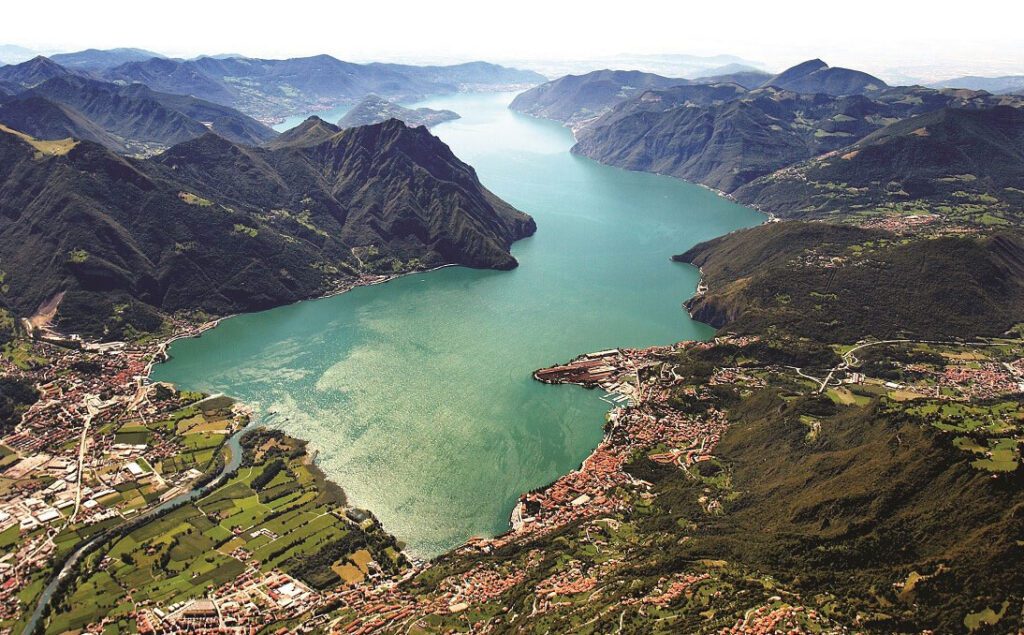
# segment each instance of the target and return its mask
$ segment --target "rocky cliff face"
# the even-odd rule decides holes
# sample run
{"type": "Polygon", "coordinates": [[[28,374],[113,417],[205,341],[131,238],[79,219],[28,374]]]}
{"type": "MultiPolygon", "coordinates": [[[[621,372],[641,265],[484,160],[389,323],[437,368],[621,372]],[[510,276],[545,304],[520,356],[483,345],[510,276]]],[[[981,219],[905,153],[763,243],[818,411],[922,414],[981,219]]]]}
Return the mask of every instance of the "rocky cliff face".
{"type": "Polygon", "coordinates": [[[363,273],[393,273],[448,264],[509,269],[517,264],[509,252],[510,243],[535,231],[534,221],[485,190],[470,167],[458,160],[446,145],[426,131],[391,121],[343,132],[314,145],[271,150],[241,146],[211,134],[181,144],[150,160],[125,159],[91,142],[46,143],[12,132],[0,132],[0,266],[6,275],[4,300],[19,315],[26,315],[60,292],[66,292],[58,314],[64,329],[96,335],[109,335],[119,315],[142,315],[148,325],[159,312],[195,309],[217,314],[260,309],[320,294],[363,273]]]}

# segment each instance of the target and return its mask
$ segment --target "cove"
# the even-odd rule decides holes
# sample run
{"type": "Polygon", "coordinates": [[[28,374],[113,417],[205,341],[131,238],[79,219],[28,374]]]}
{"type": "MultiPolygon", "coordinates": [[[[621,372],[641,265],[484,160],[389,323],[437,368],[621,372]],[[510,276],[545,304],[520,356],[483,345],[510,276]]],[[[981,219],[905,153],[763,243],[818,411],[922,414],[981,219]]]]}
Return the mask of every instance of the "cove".
{"type": "Polygon", "coordinates": [[[698,271],[668,259],[696,243],[764,220],[759,213],[735,204],[703,188],[667,177],[624,171],[569,154],[573,135],[560,125],[509,112],[510,94],[463,94],[428,100],[417,105],[456,110],[463,118],[432,130],[462,159],[475,167],[484,185],[537,220],[538,232],[512,248],[521,265],[509,273],[450,267],[335,296],[228,319],[199,338],[174,342],[169,362],[156,366],[151,378],[188,389],[228,393],[257,407],[266,422],[311,442],[323,471],[344,488],[352,504],[370,509],[418,557],[432,557],[473,537],[500,534],[519,495],[576,468],[600,440],[607,406],[595,391],[543,385],[531,379],[532,371],[586,352],[614,347],[641,347],[712,336],[712,328],[690,320],[680,304],[697,288],[698,271]]]}

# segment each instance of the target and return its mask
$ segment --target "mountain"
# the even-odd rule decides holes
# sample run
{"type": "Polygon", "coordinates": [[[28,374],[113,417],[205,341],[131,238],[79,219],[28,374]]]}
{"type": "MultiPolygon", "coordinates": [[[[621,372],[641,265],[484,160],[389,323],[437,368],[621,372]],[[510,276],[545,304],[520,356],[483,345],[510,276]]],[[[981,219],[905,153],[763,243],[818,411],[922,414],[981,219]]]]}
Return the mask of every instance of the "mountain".
{"type": "Polygon", "coordinates": [[[881,339],[900,337],[943,339],[971,335],[1000,335],[1015,325],[1024,313],[1024,236],[1017,231],[1007,231],[988,236],[948,236],[931,239],[903,240],[886,231],[821,223],[781,222],[733,233],[695,246],[674,259],[700,267],[707,290],[685,304],[694,318],[737,333],[782,332],[823,341],[853,342],[869,335],[881,339]]]}
{"type": "Polygon", "coordinates": [[[762,67],[758,62],[727,54],[705,56],[686,54],[626,54],[577,59],[568,58],[544,60],[530,59],[523,59],[510,62],[514,65],[532,68],[549,77],[556,78],[568,75],[582,75],[602,69],[628,69],[670,77],[683,77],[692,78],[731,73],[739,69],[752,69],[762,67]]]}
{"type": "Polygon", "coordinates": [[[0,81],[7,82],[17,85],[24,89],[33,87],[50,79],[71,75],[72,73],[58,64],[43,56],[38,56],[19,64],[0,67],[0,81]]]}
{"type": "Polygon", "coordinates": [[[282,133],[263,145],[269,149],[277,149],[285,147],[300,147],[317,145],[327,140],[340,132],[341,128],[314,115],[308,118],[300,124],[282,133]]]}
{"type": "Polygon", "coordinates": [[[205,58],[185,62],[178,60],[158,58],[154,58],[144,61],[129,62],[104,71],[102,75],[105,80],[124,83],[141,83],[156,91],[174,94],[184,94],[226,105],[233,105],[240,90],[228,86],[224,80],[219,81],[208,75],[199,65],[205,58]]]}
{"type": "Polygon", "coordinates": [[[220,314],[261,309],[324,293],[363,273],[400,272],[449,264],[506,269],[517,265],[509,250],[511,242],[534,232],[534,221],[481,187],[474,171],[427,131],[393,120],[341,132],[316,145],[272,150],[240,146],[211,133],[175,146],[159,156],[144,160],[123,158],[92,142],[42,142],[9,130],[0,131],[0,259],[5,273],[4,302],[18,315],[29,315],[45,301],[61,298],[58,316],[60,329],[116,339],[130,330],[152,330],[160,325],[160,313],[188,309],[220,314]]]}
{"type": "Polygon", "coordinates": [[[116,137],[72,108],[35,95],[23,95],[0,104],[0,123],[12,129],[25,132],[38,139],[45,140],[58,140],[70,138],[89,141],[103,145],[112,150],[123,153],[128,151],[122,140],[116,137]]]}
{"type": "Polygon", "coordinates": [[[764,76],[765,80],[773,75],[751,65],[740,63],[730,63],[712,68],[691,75],[693,80],[701,80],[715,78],[729,75],[752,74],[758,74],[764,76]]]}
{"type": "Polygon", "coordinates": [[[191,97],[158,93],[142,85],[123,86],[79,76],[67,74],[54,77],[22,93],[17,103],[0,111],[0,122],[41,139],[53,139],[71,136],[100,143],[118,152],[133,154],[150,154],[186,140],[200,136],[211,130],[235,142],[256,145],[272,139],[276,134],[272,129],[230,108],[191,97]],[[38,97],[60,105],[60,109],[41,107],[38,97]],[[67,118],[78,120],[78,132],[68,128],[67,118]],[[28,103],[40,106],[38,112],[24,112],[28,103]],[[58,115],[55,122],[45,121],[49,115],[58,115]],[[96,135],[94,130],[103,130],[105,135],[96,135]],[[83,126],[81,121],[89,121],[89,126],[83,126]],[[37,98],[29,102],[23,98],[37,98]]]}
{"type": "Polygon", "coordinates": [[[675,79],[638,71],[599,70],[583,75],[568,75],[532,88],[516,96],[509,106],[512,110],[537,117],[550,119],[574,126],[599,116],[617,104],[651,88],[663,88],[688,82],[682,79],[675,79]]]}
{"type": "Polygon", "coordinates": [[[762,86],[766,87],[770,86],[802,93],[823,93],[836,96],[859,94],[887,87],[885,82],[864,72],[836,67],[830,67],[819,58],[796,65],[765,81],[762,86]]]}
{"type": "Polygon", "coordinates": [[[842,146],[880,127],[884,108],[859,96],[836,98],[821,94],[807,95],[771,88],[747,91],[735,84],[684,86],[645,93],[636,99],[621,103],[606,114],[577,132],[578,141],[571,151],[608,164],[629,169],[666,174],[701,183],[728,192],[749,181],[787,165],[842,146]]]}
{"type": "Polygon", "coordinates": [[[130,62],[143,61],[154,58],[163,58],[163,55],[142,49],[132,48],[117,48],[108,50],[90,49],[69,53],[54,54],[50,56],[51,60],[67,69],[78,71],[95,72],[130,62]]]}
{"type": "Polygon", "coordinates": [[[413,76],[422,81],[445,85],[453,84],[461,91],[492,90],[509,89],[537,84],[547,81],[546,77],[534,71],[508,67],[481,61],[442,66],[414,66],[401,64],[371,63],[366,66],[375,69],[413,76]]]}
{"type": "Polygon", "coordinates": [[[946,108],[893,123],[834,153],[814,159],[761,178],[735,192],[736,199],[786,217],[812,217],[906,210],[920,214],[933,213],[949,220],[999,225],[1024,220],[1020,211],[1024,205],[1024,109],[998,106],[984,109],[946,108]]]}
{"type": "Polygon", "coordinates": [[[928,85],[934,88],[960,88],[974,90],[982,90],[996,94],[1010,94],[1024,91],[1024,75],[1014,75],[1010,76],[993,77],[971,76],[957,77],[928,85]]]}
{"type": "MultiPolygon", "coordinates": [[[[848,146],[893,122],[945,108],[984,109],[1002,105],[1024,107],[1024,100],[1011,96],[994,96],[986,92],[957,89],[938,90],[921,87],[886,87],[863,94],[831,95],[824,92],[802,93],[770,86],[748,90],[738,83],[700,84],[689,82],[676,86],[646,90],[618,102],[599,117],[577,124],[574,152],[617,167],[675,176],[731,192],[755,179],[775,171],[848,146]]],[[[790,78],[815,74],[819,64],[810,64],[788,74],[790,78]]]]}
{"type": "Polygon", "coordinates": [[[395,64],[356,64],[339,60],[327,55],[277,60],[247,58],[222,58],[203,57],[192,60],[153,59],[126,63],[103,71],[103,77],[110,81],[143,83],[156,91],[189,95],[235,108],[264,121],[278,120],[286,116],[357,100],[368,94],[378,94],[390,99],[411,100],[434,94],[522,85],[544,80],[537,74],[480,62],[450,66],[421,67],[395,64]]]}
{"type": "Polygon", "coordinates": [[[700,77],[691,81],[695,84],[716,84],[733,83],[741,86],[749,90],[760,86],[772,76],[768,73],[757,70],[750,70],[748,71],[739,71],[700,77]]]}
{"type": "Polygon", "coordinates": [[[411,126],[424,126],[429,127],[459,118],[458,114],[449,110],[438,110],[427,108],[408,109],[376,95],[368,95],[342,117],[337,125],[342,128],[347,128],[378,123],[392,118],[400,120],[411,126]]]}
{"type": "Polygon", "coordinates": [[[151,100],[168,109],[176,111],[201,124],[208,130],[237,143],[256,145],[263,143],[277,136],[277,132],[264,124],[232,108],[190,96],[156,92],[143,85],[129,85],[119,92],[122,98],[140,100],[151,100]]]}

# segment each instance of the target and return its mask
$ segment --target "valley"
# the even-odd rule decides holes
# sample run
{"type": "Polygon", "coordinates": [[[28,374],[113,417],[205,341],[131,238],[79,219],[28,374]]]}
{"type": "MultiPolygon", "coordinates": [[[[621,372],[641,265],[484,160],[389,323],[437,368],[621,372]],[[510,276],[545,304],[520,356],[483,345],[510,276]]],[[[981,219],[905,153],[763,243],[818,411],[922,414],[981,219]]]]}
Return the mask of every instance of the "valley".
{"type": "Polygon", "coordinates": [[[344,62],[330,55],[273,60],[231,55],[180,59],[124,48],[87,51],[0,67],[0,407],[0,631],[26,633],[816,633],[1003,633],[1024,629],[1024,232],[1024,106],[1011,78],[963,78],[938,87],[900,86],[872,74],[812,59],[775,73],[736,63],[695,79],[608,68],[544,81],[535,73],[482,62],[437,66],[344,62]]]}

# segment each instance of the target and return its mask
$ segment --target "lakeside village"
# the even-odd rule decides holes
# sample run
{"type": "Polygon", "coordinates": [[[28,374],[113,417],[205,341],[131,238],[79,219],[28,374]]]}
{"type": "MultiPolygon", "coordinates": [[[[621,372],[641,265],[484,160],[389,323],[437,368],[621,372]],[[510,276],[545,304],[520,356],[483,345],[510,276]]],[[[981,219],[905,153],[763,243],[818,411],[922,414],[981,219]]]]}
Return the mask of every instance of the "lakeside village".
{"type": "MultiPolygon", "coordinates": [[[[864,341],[853,345],[833,347],[840,362],[833,367],[816,370],[759,362],[755,351],[771,345],[759,337],[724,336],[708,342],[684,342],[671,347],[600,351],[535,373],[536,379],[548,383],[570,383],[603,390],[603,398],[615,406],[608,416],[605,438],[579,468],[546,487],[522,496],[513,512],[510,532],[494,538],[473,539],[455,553],[426,566],[418,578],[430,580],[431,591],[417,595],[399,584],[388,589],[385,611],[335,624],[345,633],[406,632],[417,626],[429,631],[502,632],[514,627],[520,615],[507,601],[522,594],[519,585],[532,584],[532,608],[527,609],[534,621],[587,604],[585,598],[601,590],[601,581],[614,571],[632,566],[622,547],[629,542],[631,516],[641,508],[650,508],[654,487],[626,469],[640,455],[666,466],[675,466],[697,482],[713,483],[720,468],[714,450],[728,427],[728,413],[719,408],[714,393],[719,387],[745,394],[779,381],[810,394],[819,394],[842,406],[866,406],[874,401],[903,409],[947,435],[953,445],[965,452],[973,467],[999,478],[1018,469],[1024,437],[1024,341],[1014,337],[971,344],[900,341],[864,341]],[[752,352],[739,367],[716,366],[706,380],[689,377],[679,359],[724,348],[752,352]],[[591,556],[597,563],[587,566],[575,560],[558,565],[554,574],[537,544],[553,534],[591,556]],[[680,396],[689,401],[691,407],[681,407],[680,396]],[[498,554],[526,554],[509,559],[498,554]]],[[[845,632],[815,608],[767,593],[762,603],[747,608],[722,633],[845,632]]],[[[721,586],[711,562],[711,572],[676,574],[664,579],[646,595],[625,599],[623,606],[656,611],[683,604],[721,586]]],[[[705,514],[721,514],[725,490],[707,486],[698,501],[705,514]]],[[[820,430],[813,416],[800,417],[810,439],[820,430]]]]}
{"type": "MultiPolygon", "coordinates": [[[[146,564],[153,578],[175,574],[173,591],[111,585],[111,615],[59,610],[53,620],[69,619],[60,630],[99,632],[114,623],[142,633],[201,632],[254,633],[271,623],[284,631],[316,629],[358,634],[402,630],[420,621],[457,620],[492,602],[525,579],[529,569],[483,563],[438,581],[435,592],[418,595],[407,590],[409,581],[431,573],[434,562],[409,565],[399,546],[367,514],[321,495],[328,485],[316,476],[303,452],[270,437],[247,458],[252,465],[167,522],[205,528],[203,541],[180,529],[170,530],[167,544],[153,545],[138,537],[116,557],[118,546],[95,560],[96,572],[85,571],[72,593],[95,593],[102,587],[90,575],[127,580],[146,564]],[[322,566],[304,561],[324,546],[340,545],[322,566]],[[175,570],[175,552],[187,534],[195,547],[175,570]],[[267,469],[279,455],[290,457],[284,468],[267,469]]],[[[604,439],[579,468],[542,489],[523,495],[512,513],[510,532],[498,537],[472,540],[453,554],[487,554],[511,544],[521,545],[575,523],[599,523],[606,533],[622,515],[651,497],[649,485],[624,469],[638,453],[688,472],[714,458],[716,445],[728,426],[727,413],[714,407],[683,411],[672,400],[681,393],[708,403],[715,385],[730,385],[742,391],[763,387],[778,374],[842,404],[865,404],[875,397],[896,404],[951,435],[954,445],[973,456],[973,465],[997,477],[1018,468],[1024,422],[1019,396],[1024,390],[1024,347],[1019,339],[990,340],[973,345],[895,340],[834,347],[843,362],[824,372],[778,365],[717,367],[706,381],[694,382],[672,362],[681,352],[755,345],[760,338],[727,336],[707,342],[684,342],[671,347],[601,351],[535,373],[540,382],[577,384],[602,390],[611,407],[604,439]]],[[[221,469],[226,438],[248,422],[251,412],[230,400],[182,392],[146,379],[167,345],[59,341],[52,336],[21,342],[18,358],[0,357],[4,375],[29,379],[39,388],[39,400],[25,411],[19,424],[0,440],[0,624],[6,633],[23,624],[59,563],[84,543],[195,487],[221,469]]],[[[749,613],[733,632],[759,632],[824,620],[805,608],[775,601],[749,613]]],[[[535,613],[556,608],[554,599],[593,590],[601,571],[569,569],[537,585],[535,613]]],[[[665,607],[701,578],[668,580],[658,594],[635,601],[665,607]]],[[[175,337],[195,336],[211,326],[174,321],[175,337]]],[[[715,513],[722,503],[709,495],[699,501],[707,513],[715,513]]],[[[136,531],[145,532],[166,520],[159,516],[136,531]]],[[[614,569],[625,564],[611,560],[601,566],[614,569]]]]}
{"type": "MultiPolygon", "coordinates": [[[[166,420],[167,415],[199,400],[199,394],[177,393],[164,385],[148,385],[149,368],[163,347],[126,345],[122,342],[90,345],[75,338],[63,339],[51,333],[36,341],[19,343],[17,364],[6,356],[0,358],[3,375],[32,380],[39,392],[39,399],[26,410],[16,428],[0,440],[0,620],[15,620],[49,575],[55,559],[102,530],[135,517],[145,509],[183,494],[211,467],[224,439],[249,419],[244,406],[223,407],[231,401],[211,400],[193,407],[190,419],[166,420]]],[[[179,321],[174,327],[179,336],[195,336],[213,324],[196,327],[179,321]]]]}

